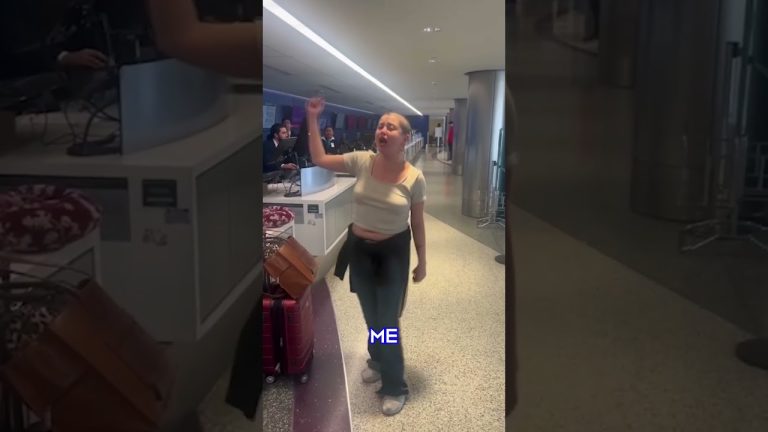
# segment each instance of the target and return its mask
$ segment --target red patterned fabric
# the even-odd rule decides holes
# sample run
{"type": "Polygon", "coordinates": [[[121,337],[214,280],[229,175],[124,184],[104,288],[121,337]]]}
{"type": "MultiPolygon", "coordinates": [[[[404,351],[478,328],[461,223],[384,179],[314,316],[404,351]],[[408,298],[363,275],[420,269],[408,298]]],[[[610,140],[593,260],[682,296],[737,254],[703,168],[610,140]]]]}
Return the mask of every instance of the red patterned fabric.
{"type": "Polygon", "coordinates": [[[263,224],[265,229],[273,229],[281,227],[289,223],[294,220],[294,216],[292,212],[285,207],[275,206],[263,207],[263,224]]]}
{"type": "Polygon", "coordinates": [[[28,254],[48,253],[58,250],[71,243],[82,238],[98,227],[101,217],[100,208],[79,191],[50,185],[25,185],[11,191],[0,194],[0,250],[17,253],[28,254]]]}

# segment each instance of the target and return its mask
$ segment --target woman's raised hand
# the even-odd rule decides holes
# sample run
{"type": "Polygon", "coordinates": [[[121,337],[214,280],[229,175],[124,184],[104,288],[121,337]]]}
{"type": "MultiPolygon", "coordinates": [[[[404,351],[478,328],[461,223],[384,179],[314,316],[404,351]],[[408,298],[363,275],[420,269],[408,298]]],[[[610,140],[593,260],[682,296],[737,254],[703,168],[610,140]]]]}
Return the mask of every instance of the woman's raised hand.
{"type": "Polygon", "coordinates": [[[307,115],[318,116],[323,112],[325,104],[325,100],[320,97],[313,97],[308,100],[305,107],[307,115]]]}

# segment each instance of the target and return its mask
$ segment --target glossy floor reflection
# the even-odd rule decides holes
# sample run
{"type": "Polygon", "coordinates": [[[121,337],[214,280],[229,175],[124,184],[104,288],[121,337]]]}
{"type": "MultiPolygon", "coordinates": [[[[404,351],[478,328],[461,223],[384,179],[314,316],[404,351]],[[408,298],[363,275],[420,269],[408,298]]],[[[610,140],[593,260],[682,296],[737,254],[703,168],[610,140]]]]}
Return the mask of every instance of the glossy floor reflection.
{"type": "Polygon", "coordinates": [[[731,354],[732,344],[747,335],[744,331],[677,295],[665,287],[525,212],[513,207],[512,216],[517,277],[517,315],[519,366],[519,406],[507,421],[507,428],[516,432],[553,432],[676,431],[680,432],[723,431],[758,432],[768,430],[768,412],[764,409],[768,395],[768,373],[741,365],[731,354]]]}
{"type": "Polygon", "coordinates": [[[463,177],[452,174],[450,162],[446,161],[445,151],[439,151],[433,147],[429,147],[414,164],[421,169],[427,182],[427,199],[425,207],[425,211],[432,216],[467,236],[500,253],[504,252],[504,236],[503,227],[494,225],[481,229],[477,229],[477,219],[462,215],[462,203],[463,177]]]}

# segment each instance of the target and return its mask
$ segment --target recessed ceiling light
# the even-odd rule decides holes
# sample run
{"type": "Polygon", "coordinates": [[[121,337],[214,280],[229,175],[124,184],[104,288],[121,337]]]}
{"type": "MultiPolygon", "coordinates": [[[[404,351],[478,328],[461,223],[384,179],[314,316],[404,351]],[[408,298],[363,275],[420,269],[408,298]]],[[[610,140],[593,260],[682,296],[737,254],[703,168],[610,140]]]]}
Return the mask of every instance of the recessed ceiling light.
{"type": "Polygon", "coordinates": [[[425,27],[423,30],[423,31],[428,33],[433,31],[433,28],[431,27],[425,27]]]}
{"type": "Polygon", "coordinates": [[[269,11],[294,29],[341,61],[348,66],[415,112],[420,116],[424,115],[410,104],[363,69],[310,29],[303,23],[293,16],[272,0],[263,0],[263,8],[269,11]]]}
{"type": "Polygon", "coordinates": [[[431,63],[435,63],[437,62],[437,58],[435,57],[433,57],[428,60],[431,63]]]}

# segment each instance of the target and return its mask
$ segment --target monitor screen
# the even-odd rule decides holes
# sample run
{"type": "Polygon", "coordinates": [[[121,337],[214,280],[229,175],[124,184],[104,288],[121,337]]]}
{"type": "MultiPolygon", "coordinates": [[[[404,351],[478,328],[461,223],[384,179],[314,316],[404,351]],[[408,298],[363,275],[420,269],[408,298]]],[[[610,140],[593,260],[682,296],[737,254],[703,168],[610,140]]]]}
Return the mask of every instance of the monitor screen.
{"type": "Polygon", "coordinates": [[[297,137],[293,137],[285,139],[281,139],[278,144],[278,154],[282,154],[293,151],[296,145],[297,137]]]}
{"type": "Polygon", "coordinates": [[[297,158],[297,163],[300,167],[304,167],[307,163],[311,161],[311,156],[309,150],[309,142],[307,134],[300,134],[296,138],[296,142],[294,147],[294,151],[297,158]]]}

